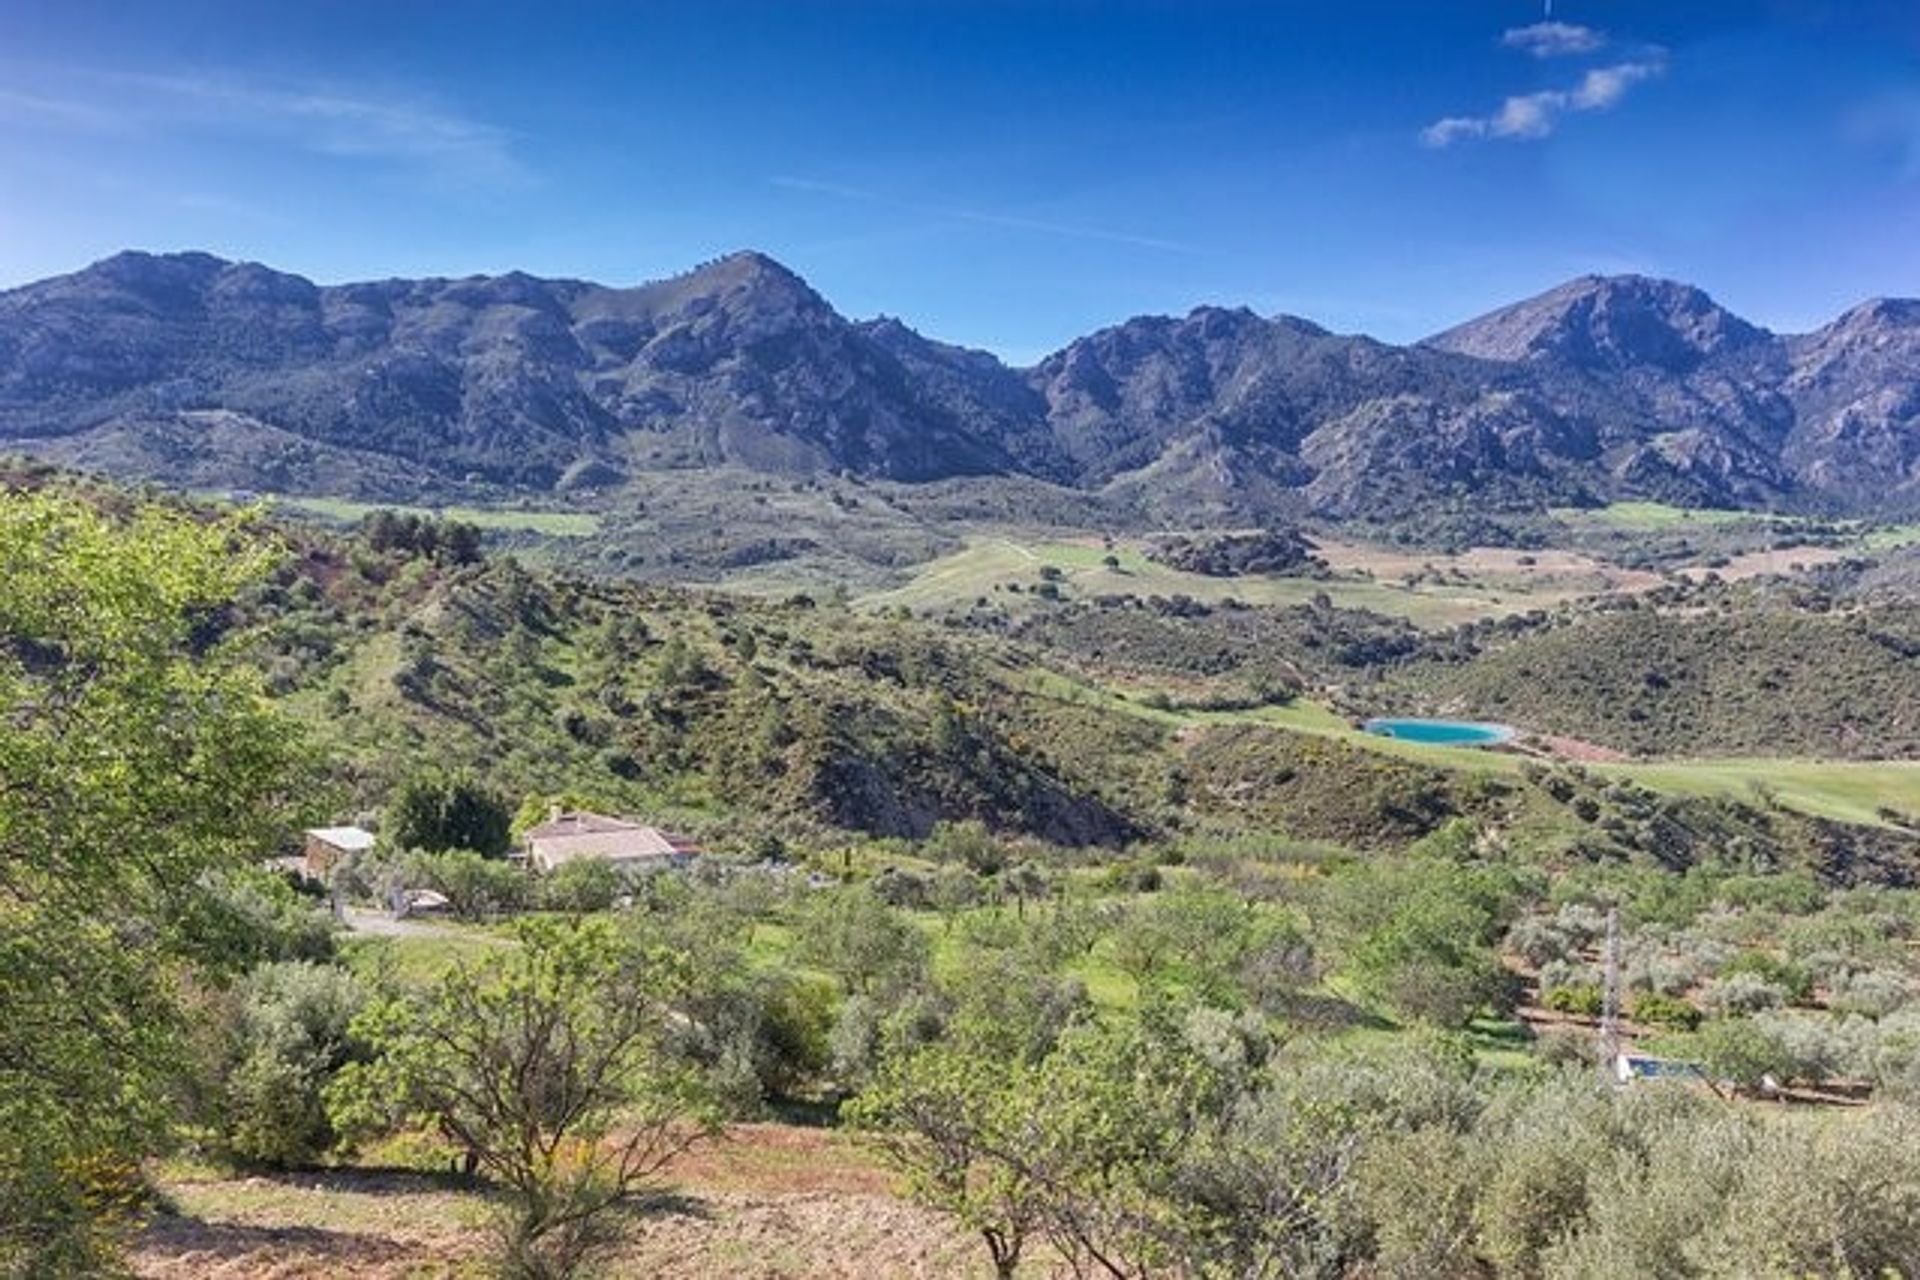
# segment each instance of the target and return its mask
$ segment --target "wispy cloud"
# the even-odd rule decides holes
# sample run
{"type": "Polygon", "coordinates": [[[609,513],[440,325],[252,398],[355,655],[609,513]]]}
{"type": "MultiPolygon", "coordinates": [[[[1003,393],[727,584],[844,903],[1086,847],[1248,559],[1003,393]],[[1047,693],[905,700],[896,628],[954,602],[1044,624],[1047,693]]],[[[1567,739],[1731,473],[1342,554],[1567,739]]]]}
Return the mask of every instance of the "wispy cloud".
{"type": "Polygon", "coordinates": [[[925,216],[1082,240],[1128,245],[1169,252],[1190,254],[1202,252],[1194,246],[1171,240],[1126,232],[965,207],[923,203],[898,199],[878,192],[802,177],[778,175],[768,179],[774,186],[879,205],[925,216]]]}
{"type": "Polygon", "coordinates": [[[1501,43],[1505,47],[1521,50],[1541,59],[1586,55],[1599,51],[1608,43],[1605,34],[1591,28],[1557,21],[1543,21],[1528,26],[1511,29],[1504,33],[1501,43]]]}
{"type": "Polygon", "coordinates": [[[57,96],[51,96],[0,87],[0,121],[23,120],[39,125],[51,125],[94,130],[117,128],[122,122],[121,114],[111,109],[57,96]]]}
{"type": "Polygon", "coordinates": [[[1431,124],[1421,132],[1421,140],[1430,147],[1443,148],[1462,142],[1485,139],[1534,140],[1550,137],[1565,115],[1606,110],[1616,105],[1634,85],[1662,74],[1665,68],[1665,57],[1655,52],[1643,58],[1588,70],[1574,87],[1508,97],[1494,112],[1479,116],[1448,117],[1431,124]]]}
{"type": "Polygon", "coordinates": [[[266,139],[316,154],[403,164],[438,179],[491,184],[526,180],[529,172],[516,154],[512,132],[416,98],[339,85],[281,82],[218,74],[163,74],[71,69],[57,75],[50,86],[37,84],[30,90],[0,85],[0,120],[33,116],[35,123],[92,132],[197,133],[266,139]]]}

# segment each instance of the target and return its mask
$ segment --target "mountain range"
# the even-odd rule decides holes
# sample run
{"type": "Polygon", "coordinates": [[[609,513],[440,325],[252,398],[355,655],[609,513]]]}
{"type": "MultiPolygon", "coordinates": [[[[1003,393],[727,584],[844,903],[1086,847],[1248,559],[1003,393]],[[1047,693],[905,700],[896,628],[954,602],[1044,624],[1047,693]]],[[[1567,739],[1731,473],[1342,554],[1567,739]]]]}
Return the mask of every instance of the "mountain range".
{"type": "Polygon", "coordinates": [[[1583,277],[1406,347],[1328,331],[1304,319],[1204,306],[1183,317],[1140,317],[1077,340],[1028,369],[924,337],[895,319],[848,320],[788,268],[757,252],[735,253],[668,280],[625,288],[521,275],[317,285],[298,276],[198,253],[122,253],[77,272],[0,293],[0,449],[161,483],[393,500],[609,490],[638,474],[721,465],[784,476],[843,475],[908,483],[1009,475],[1109,495],[1166,516],[1395,516],[1469,496],[1491,509],[1643,498],[1707,505],[1882,515],[1920,510],[1920,300],[1870,300],[1811,334],[1777,335],[1734,316],[1695,287],[1638,276],[1583,277]]]}

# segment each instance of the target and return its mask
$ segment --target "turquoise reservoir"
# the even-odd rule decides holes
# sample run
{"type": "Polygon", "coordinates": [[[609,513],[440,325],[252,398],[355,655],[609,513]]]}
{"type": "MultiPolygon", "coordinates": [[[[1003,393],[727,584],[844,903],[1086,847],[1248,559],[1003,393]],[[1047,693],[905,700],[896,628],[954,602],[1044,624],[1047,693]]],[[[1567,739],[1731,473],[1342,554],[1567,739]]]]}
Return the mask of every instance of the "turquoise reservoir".
{"type": "Polygon", "coordinates": [[[1422,744],[1460,746],[1488,746],[1506,741],[1513,737],[1515,731],[1509,726],[1490,723],[1427,719],[1401,719],[1383,718],[1366,721],[1363,728],[1368,733],[1422,744]]]}

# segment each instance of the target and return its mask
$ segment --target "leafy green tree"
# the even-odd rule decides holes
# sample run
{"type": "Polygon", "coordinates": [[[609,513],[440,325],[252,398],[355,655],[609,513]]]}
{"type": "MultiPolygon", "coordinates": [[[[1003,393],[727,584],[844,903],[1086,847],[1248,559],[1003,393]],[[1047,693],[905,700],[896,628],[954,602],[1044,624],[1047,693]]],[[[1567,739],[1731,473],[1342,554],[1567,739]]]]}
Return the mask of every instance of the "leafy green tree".
{"type": "Polygon", "coordinates": [[[471,850],[492,858],[508,853],[513,815],[504,799],[467,772],[450,773],[430,772],[413,776],[401,784],[389,802],[382,833],[392,847],[440,852],[457,849],[471,850]]]}
{"type": "Polygon", "coordinates": [[[895,990],[916,985],[925,977],[931,955],[928,939],[913,923],[862,887],[818,894],[804,909],[798,957],[834,976],[848,993],[895,990]]]}
{"type": "Polygon", "coordinates": [[[1464,1023],[1480,1006],[1501,1003],[1510,995],[1510,982],[1493,949],[1516,899],[1508,876],[1492,867],[1462,867],[1436,858],[1418,858],[1396,865],[1340,876],[1321,893],[1321,918],[1342,953],[1341,972],[1362,995],[1404,1017],[1450,1026],[1464,1023]]]}
{"type": "Polygon", "coordinates": [[[883,1151],[906,1176],[909,1195],[950,1216],[985,1243],[996,1276],[1008,1280],[1015,1275],[1029,1239],[1039,1232],[1048,1205],[1048,1188],[1020,1157],[1025,1129],[1034,1104],[1032,1072],[1021,1062],[997,1062],[968,1047],[934,1045],[890,1061],[844,1113],[850,1123],[878,1130],[883,1151]]]}
{"type": "Polygon", "coordinates": [[[1034,862],[1027,861],[1010,868],[1001,876],[1004,890],[1015,897],[1017,915],[1024,919],[1028,901],[1044,899],[1051,890],[1050,881],[1044,869],[1034,862]]]}
{"type": "Polygon", "coordinates": [[[526,903],[533,889],[527,871],[469,850],[454,849],[443,852],[418,854],[412,861],[413,876],[422,885],[444,895],[453,913],[465,920],[484,920],[521,909],[526,903]]]}
{"type": "Polygon", "coordinates": [[[268,567],[264,543],[237,522],[207,523],[155,506],[109,517],[75,497],[0,494],[0,1273],[16,1273],[30,1262],[44,1275],[107,1270],[102,1219],[164,1128],[182,1041],[176,994],[185,973],[208,955],[203,896],[268,853],[278,839],[297,750],[291,732],[266,706],[260,681],[239,666],[222,640],[218,611],[268,567]]]}
{"type": "Polygon", "coordinates": [[[925,854],[935,861],[961,864],[979,875],[994,875],[1007,865],[1007,850],[979,820],[958,821],[937,824],[925,843],[925,854]]]}
{"type": "Polygon", "coordinates": [[[547,909],[578,913],[609,910],[627,887],[622,873],[610,863],[597,859],[577,859],[563,865],[540,879],[538,883],[540,900],[547,909]]]}
{"type": "Polygon", "coordinates": [[[369,1062],[348,1065],[328,1092],[336,1123],[355,1132],[430,1124],[462,1146],[476,1168],[503,1186],[507,1201],[497,1223],[502,1273],[523,1280],[573,1276],[617,1237],[608,1210],[652,1183],[669,1160],[709,1132],[712,1118],[697,1075],[663,1050],[663,1037],[688,978],[684,962],[667,952],[624,945],[612,921],[525,921],[517,929],[517,946],[481,964],[459,966],[429,992],[378,1001],[353,1024],[376,1054],[369,1062]]]}

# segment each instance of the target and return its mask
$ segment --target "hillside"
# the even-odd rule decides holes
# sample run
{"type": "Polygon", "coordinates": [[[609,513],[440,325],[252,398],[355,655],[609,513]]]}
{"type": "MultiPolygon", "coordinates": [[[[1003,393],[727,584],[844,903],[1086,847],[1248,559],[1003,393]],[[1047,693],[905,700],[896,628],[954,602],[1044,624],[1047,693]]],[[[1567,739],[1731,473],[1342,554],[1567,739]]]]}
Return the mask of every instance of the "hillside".
{"type": "MultiPolygon", "coordinates": [[[[175,1275],[401,1275],[540,1255],[673,1274],[732,1273],[779,1241],[778,1274],[971,1273],[984,1242],[1000,1275],[1073,1273],[1084,1248],[1183,1251],[1171,1275],[1237,1274],[1244,1258],[1336,1258],[1327,1274],[1541,1274],[1502,1242],[1586,1235],[1609,1258],[1611,1208],[1536,1230],[1548,1192],[1584,1176],[1579,1205],[1607,1205],[1619,1166],[1599,1137],[1660,1132],[1685,1159],[1738,1122],[1780,1145],[1740,1156],[1722,1216],[1780,1201],[1762,1180],[1818,1139],[1818,1176],[1865,1185],[1913,1149],[1904,1131],[1863,1154],[1833,1114],[1794,1129],[1774,1097],[1894,1114],[1915,1083],[1915,771],[1825,764],[1826,796],[1790,789],[1814,765],[1788,758],[1598,766],[1373,738],[1320,701],[1608,622],[1622,602],[1435,632],[1335,604],[1063,603],[993,625],[558,575],[489,550],[477,526],[380,511],[344,534],[25,467],[0,471],[0,687],[9,695],[0,812],[23,846],[0,920],[30,980],[5,986],[13,1062],[58,1043],[57,1069],[0,1073],[19,1105],[0,1174],[38,1234],[0,1239],[0,1271],[56,1242],[81,1261],[60,1273],[175,1275]],[[559,803],[625,812],[693,835],[702,852],[643,873],[585,859],[536,875],[503,859],[512,826],[559,803]],[[1620,957],[1626,1043],[1711,1071],[1716,1093],[1593,1088],[1602,936],[1620,957]],[[621,1161],[582,1211],[604,1225],[582,1240],[551,1234],[552,1149],[621,1161]],[[1459,1267],[1398,1266],[1436,1169],[1457,1181],[1459,1267]],[[1019,1265],[954,1195],[1016,1185],[1051,1250],[1019,1265]],[[296,888],[279,859],[309,822],[372,822],[378,837],[296,888]],[[1272,1214],[1303,1170],[1332,1170],[1304,1213],[1272,1214]],[[949,1131],[992,1139],[963,1149],[965,1181],[936,1183],[949,1131]],[[132,1090],[151,1100],[148,1122],[118,1129],[113,1104],[132,1090]],[[1511,1166],[1548,1171],[1516,1192],[1471,1172],[1511,1166]]],[[[1696,624],[1735,603],[1778,629],[1789,590],[1811,620],[1817,593],[1766,583],[1661,587],[1658,605],[1696,624]]],[[[1870,639],[1899,638],[1899,619],[1860,612],[1870,639]]],[[[1776,1238],[1828,1246],[1831,1230],[1766,1229],[1776,1238]]],[[[1709,634],[1723,651],[1759,637],[1709,634]]]]}
{"type": "Polygon", "coordinates": [[[1795,608],[1784,602],[1721,596],[1681,604],[1569,612],[1531,626],[1477,627],[1458,644],[1443,642],[1393,674],[1375,697],[1388,702],[1397,696],[1430,708],[1513,722],[1642,755],[1778,754],[1852,758],[1913,758],[1920,753],[1920,691],[1916,690],[1915,663],[1920,651],[1920,618],[1910,603],[1837,611],[1795,608]]]}
{"type": "Polygon", "coordinates": [[[298,276],[201,254],[119,254],[76,273],[0,293],[0,446],[128,478],[186,486],[395,500],[508,499],[590,502],[659,473],[725,467],[785,478],[852,477],[903,482],[1008,478],[1103,495],[1116,519],[1229,522],[1283,515],[1390,516],[1468,501],[1493,510],[1643,498],[1697,505],[1884,512],[1920,505],[1920,305],[1867,302],[1816,333],[1784,339],[1743,322],[1691,287],[1636,277],[1584,278],[1406,348],[1327,331],[1305,320],[1204,306],[1182,318],[1144,317],[1083,337],[1028,370],[923,337],[897,321],[850,322],[787,267],[751,252],[731,255],[669,280],[627,288],[520,275],[316,285],[298,276]]]}

